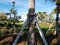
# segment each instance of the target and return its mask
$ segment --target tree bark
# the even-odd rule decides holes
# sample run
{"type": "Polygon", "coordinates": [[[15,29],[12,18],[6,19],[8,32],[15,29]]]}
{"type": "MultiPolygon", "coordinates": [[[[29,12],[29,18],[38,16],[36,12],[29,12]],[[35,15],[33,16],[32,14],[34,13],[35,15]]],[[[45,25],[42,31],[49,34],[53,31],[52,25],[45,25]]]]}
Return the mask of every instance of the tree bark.
{"type": "Polygon", "coordinates": [[[58,37],[58,26],[59,14],[59,6],[60,4],[57,4],[57,10],[56,21],[56,34],[58,37]]]}
{"type": "Polygon", "coordinates": [[[34,15],[35,11],[35,0],[29,0],[29,6],[28,19],[28,31],[29,29],[28,36],[28,45],[34,45],[35,39],[34,34],[35,22],[34,23],[35,13],[34,15]]]}

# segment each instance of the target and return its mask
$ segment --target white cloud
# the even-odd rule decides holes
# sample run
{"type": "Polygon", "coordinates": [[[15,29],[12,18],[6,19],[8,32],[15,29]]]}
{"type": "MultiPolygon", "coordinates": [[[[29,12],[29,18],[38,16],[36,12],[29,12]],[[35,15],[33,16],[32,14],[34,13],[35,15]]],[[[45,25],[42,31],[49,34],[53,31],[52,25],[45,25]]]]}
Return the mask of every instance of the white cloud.
{"type": "MultiPolygon", "coordinates": [[[[54,18],[55,20],[56,18],[56,14],[53,14],[54,18]]],[[[60,15],[59,13],[59,17],[60,19],[60,15]]]]}
{"type": "Polygon", "coordinates": [[[25,12],[21,10],[17,12],[19,13],[16,15],[21,16],[21,20],[25,21],[27,18],[27,12],[25,12]]]}
{"type": "Polygon", "coordinates": [[[26,14],[22,14],[21,17],[21,18],[24,22],[27,18],[27,15],[26,14]]]}

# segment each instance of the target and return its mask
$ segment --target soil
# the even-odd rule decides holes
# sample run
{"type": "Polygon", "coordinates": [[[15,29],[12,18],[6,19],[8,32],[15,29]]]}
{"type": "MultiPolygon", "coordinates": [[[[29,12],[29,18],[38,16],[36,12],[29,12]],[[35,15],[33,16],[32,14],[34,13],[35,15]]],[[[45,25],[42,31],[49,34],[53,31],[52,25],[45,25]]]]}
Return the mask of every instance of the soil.
{"type": "MultiPolygon", "coordinates": [[[[51,35],[45,36],[47,41],[48,45],[60,45],[60,37],[59,36],[50,34],[51,35]]],[[[0,45],[12,45],[12,44],[14,41],[16,37],[16,35],[12,36],[11,35],[6,37],[5,37],[2,39],[0,39],[0,45]]],[[[17,44],[18,45],[28,45],[27,36],[27,34],[23,34],[23,36],[22,34],[17,44]]],[[[44,45],[42,40],[38,32],[37,34],[36,32],[35,37],[35,45],[44,45]]]]}

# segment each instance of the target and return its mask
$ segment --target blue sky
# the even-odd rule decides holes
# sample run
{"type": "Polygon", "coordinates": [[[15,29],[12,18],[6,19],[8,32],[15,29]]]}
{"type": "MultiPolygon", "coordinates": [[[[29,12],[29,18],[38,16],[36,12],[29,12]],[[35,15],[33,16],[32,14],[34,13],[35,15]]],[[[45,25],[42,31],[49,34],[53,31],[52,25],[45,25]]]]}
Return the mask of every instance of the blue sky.
{"type": "MultiPolygon", "coordinates": [[[[35,12],[40,12],[38,11],[43,12],[44,12],[44,11],[48,13],[48,14],[52,12],[52,11],[56,6],[54,2],[50,2],[50,1],[45,2],[45,0],[35,0],[35,12]]],[[[16,3],[15,7],[18,13],[16,14],[19,15],[20,15],[28,13],[28,0],[14,0],[16,3]]],[[[12,5],[10,4],[12,4],[12,0],[0,0],[0,12],[9,12],[10,8],[11,10],[12,5]]]]}
{"type": "MultiPolygon", "coordinates": [[[[57,7],[56,6],[55,3],[49,1],[45,2],[45,0],[35,0],[35,12],[42,11],[44,12],[45,11],[49,13],[53,10],[53,8],[57,7]]],[[[23,13],[27,13],[28,11],[28,0],[15,0],[16,4],[16,6],[15,6],[17,11],[19,12],[17,13],[21,15],[23,13]]],[[[0,0],[0,13],[1,11],[4,12],[9,12],[10,8],[11,10],[12,5],[10,4],[12,4],[12,0],[0,0]]]]}

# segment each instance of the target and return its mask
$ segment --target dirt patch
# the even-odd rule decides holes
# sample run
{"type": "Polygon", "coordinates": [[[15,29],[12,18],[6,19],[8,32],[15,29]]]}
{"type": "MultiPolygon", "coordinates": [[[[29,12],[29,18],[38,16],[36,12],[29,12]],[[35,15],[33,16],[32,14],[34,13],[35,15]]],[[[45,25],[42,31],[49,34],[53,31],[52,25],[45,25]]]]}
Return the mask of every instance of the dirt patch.
{"type": "MultiPolygon", "coordinates": [[[[48,35],[50,36],[45,36],[48,43],[48,45],[60,45],[60,37],[58,36],[59,37],[52,35],[48,35]]],[[[8,45],[6,44],[11,45],[12,45],[14,40],[15,40],[16,36],[11,36],[7,37],[3,39],[0,41],[0,45],[8,45]]],[[[21,35],[21,36],[17,44],[18,45],[28,45],[27,36],[29,34],[25,34],[21,35]]],[[[36,32],[35,37],[35,45],[44,45],[42,40],[38,32],[37,34],[36,32]]]]}

